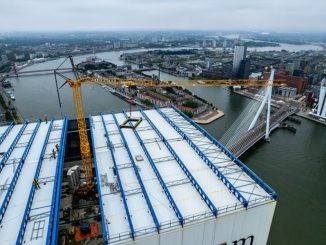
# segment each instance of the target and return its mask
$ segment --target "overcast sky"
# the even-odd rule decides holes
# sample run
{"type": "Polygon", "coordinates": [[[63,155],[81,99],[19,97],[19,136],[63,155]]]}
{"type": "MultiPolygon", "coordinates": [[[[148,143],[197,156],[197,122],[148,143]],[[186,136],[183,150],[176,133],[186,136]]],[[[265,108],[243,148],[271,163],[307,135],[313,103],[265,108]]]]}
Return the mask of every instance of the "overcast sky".
{"type": "Polygon", "coordinates": [[[77,0],[0,0],[0,31],[55,31],[124,30],[155,30],[162,29],[221,30],[277,31],[326,31],[326,0],[204,0],[77,0]]]}

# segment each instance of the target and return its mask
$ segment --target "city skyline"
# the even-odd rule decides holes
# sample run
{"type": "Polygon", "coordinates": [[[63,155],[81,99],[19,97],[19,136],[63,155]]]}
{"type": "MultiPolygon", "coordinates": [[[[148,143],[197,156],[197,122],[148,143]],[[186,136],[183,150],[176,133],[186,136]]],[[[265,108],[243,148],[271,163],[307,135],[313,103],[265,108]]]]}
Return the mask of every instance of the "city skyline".
{"type": "Polygon", "coordinates": [[[233,0],[226,2],[207,0],[201,1],[187,0],[164,0],[157,3],[147,0],[126,0],[120,1],[114,0],[106,1],[102,0],[95,3],[84,0],[80,1],[74,0],[68,2],[60,0],[55,2],[47,0],[43,1],[33,0],[22,1],[14,0],[9,2],[1,0],[2,12],[0,19],[0,32],[27,31],[106,31],[129,30],[237,30],[260,31],[301,32],[309,31],[314,32],[324,31],[323,25],[326,21],[326,17],[323,12],[326,7],[326,2],[319,0],[312,3],[306,0],[293,1],[289,0],[285,2],[280,0],[272,1],[265,1],[251,0],[244,3],[233,0]]]}

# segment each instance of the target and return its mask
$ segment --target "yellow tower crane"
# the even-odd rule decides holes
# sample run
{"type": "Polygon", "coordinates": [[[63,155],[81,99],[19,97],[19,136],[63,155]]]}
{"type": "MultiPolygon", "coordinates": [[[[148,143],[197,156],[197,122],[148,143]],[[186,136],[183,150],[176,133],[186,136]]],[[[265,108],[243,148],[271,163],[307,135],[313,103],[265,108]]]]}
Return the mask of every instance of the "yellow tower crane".
{"type": "MultiPolygon", "coordinates": [[[[162,81],[154,81],[149,79],[129,78],[103,77],[82,77],[75,80],[69,79],[66,81],[71,87],[73,91],[73,97],[80,140],[80,146],[82,161],[87,183],[92,185],[93,181],[92,168],[93,166],[90,147],[87,132],[83,103],[82,89],[81,88],[82,84],[95,84],[119,86],[128,86],[151,87],[162,87],[185,86],[192,86],[190,87],[198,86],[202,87],[219,86],[269,86],[268,81],[262,80],[258,80],[254,81],[250,80],[184,80],[162,81]]],[[[274,81],[272,86],[287,86],[281,81],[274,81]]]]}

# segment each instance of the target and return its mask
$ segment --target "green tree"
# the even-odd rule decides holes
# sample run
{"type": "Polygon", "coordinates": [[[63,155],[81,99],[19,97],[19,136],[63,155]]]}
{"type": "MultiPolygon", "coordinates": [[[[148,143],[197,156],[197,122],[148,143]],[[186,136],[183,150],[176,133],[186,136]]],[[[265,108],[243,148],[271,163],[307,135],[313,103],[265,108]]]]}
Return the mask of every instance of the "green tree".
{"type": "Polygon", "coordinates": [[[192,100],[190,100],[185,102],[184,101],[183,106],[184,106],[192,108],[197,108],[199,105],[196,101],[192,100]]]}
{"type": "Polygon", "coordinates": [[[193,113],[188,111],[183,111],[185,115],[186,114],[189,118],[192,118],[193,117],[193,113]]]}

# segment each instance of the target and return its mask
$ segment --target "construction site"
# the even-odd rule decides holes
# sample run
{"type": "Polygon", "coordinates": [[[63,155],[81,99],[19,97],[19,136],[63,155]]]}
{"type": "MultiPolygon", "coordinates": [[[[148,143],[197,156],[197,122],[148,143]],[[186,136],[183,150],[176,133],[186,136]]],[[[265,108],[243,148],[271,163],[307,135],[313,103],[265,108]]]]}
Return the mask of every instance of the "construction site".
{"type": "Polygon", "coordinates": [[[56,120],[45,117],[43,121],[27,122],[17,125],[12,124],[0,127],[0,186],[1,190],[0,229],[0,244],[192,244],[247,244],[266,244],[275,208],[277,193],[249,169],[223,145],[176,107],[157,108],[149,110],[137,109],[115,113],[86,116],[84,112],[81,85],[85,83],[106,84],[117,86],[165,87],[178,86],[282,86],[282,81],[273,81],[272,75],[269,81],[221,80],[159,82],[150,80],[95,77],[78,77],[76,72],[76,80],[67,79],[62,86],[69,84],[73,91],[76,119],[67,118],[56,120]]]}

